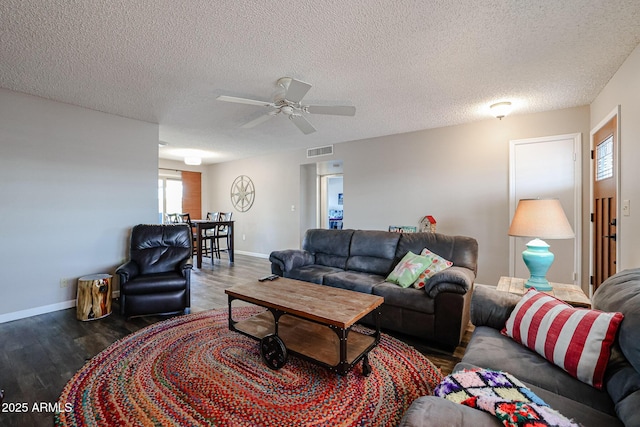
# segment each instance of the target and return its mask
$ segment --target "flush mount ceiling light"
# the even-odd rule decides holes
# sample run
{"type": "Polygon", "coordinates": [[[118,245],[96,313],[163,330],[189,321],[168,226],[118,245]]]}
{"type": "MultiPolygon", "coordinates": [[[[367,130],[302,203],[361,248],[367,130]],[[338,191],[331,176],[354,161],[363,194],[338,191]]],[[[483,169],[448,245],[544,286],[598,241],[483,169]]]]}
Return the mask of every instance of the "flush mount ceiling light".
{"type": "Polygon", "coordinates": [[[187,165],[201,165],[202,161],[203,160],[199,157],[194,157],[190,156],[184,158],[184,163],[187,165]]]}
{"type": "Polygon", "coordinates": [[[493,115],[500,120],[511,112],[512,104],[511,102],[506,101],[504,102],[500,102],[490,105],[490,109],[493,115]]]}

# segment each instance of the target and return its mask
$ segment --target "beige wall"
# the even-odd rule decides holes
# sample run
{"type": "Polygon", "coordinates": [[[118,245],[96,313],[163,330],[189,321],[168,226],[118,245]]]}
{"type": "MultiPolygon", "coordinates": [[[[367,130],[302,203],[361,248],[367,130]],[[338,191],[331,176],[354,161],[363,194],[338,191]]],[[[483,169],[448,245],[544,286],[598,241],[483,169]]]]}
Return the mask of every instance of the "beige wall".
{"type": "Polygon", "coordinates": [[[619,161],[620,185],[619,202],[625,199],[630,200],[630,216],[618,215],[619,225],[618,229],[619,241],[618,270],[640,267],[640,246],[638,242],[640,235],[640,169],[639,165],[640,154],[640,44],[632,53],[599,95],[591,105],[591,127],[595,128],[608,114],[620,105],[620,157],[619,161]]]}
{"type": "MultiPolygon", "coordinates": [[[[333,159],[344,161],[344,191],[345,227],[361,229],[386,229],[390,225],[416,225],[421,217],[428,214],[435,216],[438,221],[438,232],[471,236],[478,240],[480,247],[478,283],[496,284],[500,276],[508,274],[509,226],[508,191],[509,140],[582,132],[583,142],[589,139],[589,107],[583,107],[527,115],[514,115],[501,120],[494,119],[462,125],[336,144],[333,159]]],[[[231,208],[228,194],[231,183],[237,175],[246,174],[254,180],[256,188],[256,202],[249,212],[236,215],[238,233],[236,240],[238,250],[253,253],[267,254],[272,250],[299,247],[300,231],[299,210],[291,212],[291,205],[298,205],[301,197],[300,165],[311,162],[305,158],[305,149],[276,156],[267,156],[210,166],[211,200],[216,209],[231,208]]],[[[321,161],[332,159],[322,156],[321,161]]]]}

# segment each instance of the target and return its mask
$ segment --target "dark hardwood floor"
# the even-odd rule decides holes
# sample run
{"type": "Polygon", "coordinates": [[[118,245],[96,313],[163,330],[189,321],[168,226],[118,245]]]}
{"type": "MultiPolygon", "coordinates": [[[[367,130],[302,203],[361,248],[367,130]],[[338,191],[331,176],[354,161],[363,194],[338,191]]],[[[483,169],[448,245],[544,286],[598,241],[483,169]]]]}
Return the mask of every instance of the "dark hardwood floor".
{"type": "MultiPolygon", "coordinates": [[[[40,404],[53,405],[57,400],[63,388],[76,371],[87,361],[114,342],[130,333],[167,318],[159,315],[126,320],[118,314],[119,306],[115,299],[112,315],[89,323],[76,320],[75,308],[54,312],[16,321],[0,324],[0,389],[4,389],[4,401],[0,410],[0,426],[52,426],[53,414],[40,404]]],[[[193,269],[191,302],[192,312],[227,307],[227,299],[224,290],[236,284],[245,283],[270,273],[269,260],[236,254],[234,265],[229,265],[224,255],[221,261],[216,261],[212,269],[211,259],[204,259],[202,269],[193,269]]],[[[472,330],[470,326],[461,345],[452,353],[439,350],[411,338],[393,335],[413,346],[426,356],[447,375],[463,355],[472,330]]]]}

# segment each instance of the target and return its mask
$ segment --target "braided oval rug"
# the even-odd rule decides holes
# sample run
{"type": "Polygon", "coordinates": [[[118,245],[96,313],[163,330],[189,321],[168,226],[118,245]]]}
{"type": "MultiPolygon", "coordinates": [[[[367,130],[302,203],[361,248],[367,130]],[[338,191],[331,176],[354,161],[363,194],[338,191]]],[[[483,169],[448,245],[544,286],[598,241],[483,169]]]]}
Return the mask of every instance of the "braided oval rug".
{"type": "MultiPolygon", "coordinates": [[[[180,316],[151,325],[116,342],[88,362],[66,385],[59,399],[59,405],[68,411],[55,414],[55,426],[357,426],[395,426],[413,400],[420,396],[429,395],[442,378],[440,371],[424,356],[411,347],[385,334],[376,348],[369,355],[372,372],[367,378],[361,375],[361,362],[343,377],[292,355],[277,372],[268,368],[261,359],[258,341],[228,330],[228,311],[224,309],[180,316]]],[[[260,309],[253,307],[234,307],[234,319],[238,320],[257,313],[260,309]]]]}

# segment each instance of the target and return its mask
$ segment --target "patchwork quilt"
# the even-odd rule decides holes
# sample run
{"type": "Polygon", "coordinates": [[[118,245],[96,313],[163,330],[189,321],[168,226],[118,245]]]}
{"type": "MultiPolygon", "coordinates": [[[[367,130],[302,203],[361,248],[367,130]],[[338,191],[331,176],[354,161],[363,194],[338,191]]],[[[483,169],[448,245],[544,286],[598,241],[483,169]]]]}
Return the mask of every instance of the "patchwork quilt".
{"type": "Polygon", "coordinates": [[[457,403],[487,412],[497,417],[505,426],[524,427],[578,427],[579,425],[568,419],[553,409],[513,376],[505,372],[482,369],[476,370],[466,370],[449,375],[443,379],[434,391],[435,395],[457,403]]]}

